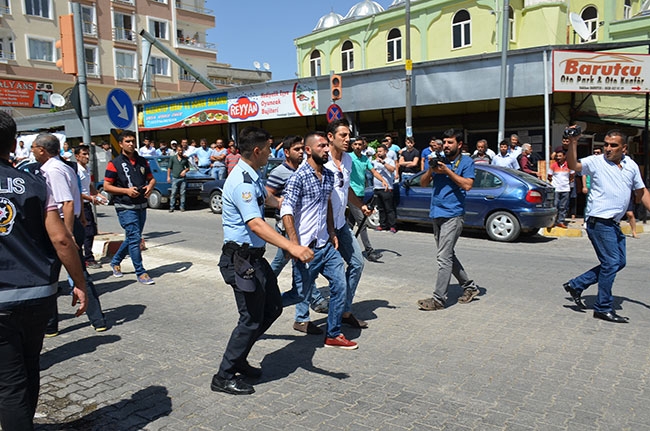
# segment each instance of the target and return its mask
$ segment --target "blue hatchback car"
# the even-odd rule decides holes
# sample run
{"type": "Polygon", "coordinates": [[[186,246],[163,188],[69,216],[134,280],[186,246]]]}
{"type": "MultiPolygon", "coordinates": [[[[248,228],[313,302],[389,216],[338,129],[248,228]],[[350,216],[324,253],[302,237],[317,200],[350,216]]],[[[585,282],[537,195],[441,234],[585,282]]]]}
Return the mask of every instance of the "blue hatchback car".
{"type": "MultiPolygon", "coordinates": [[[[467,192],[466,203],[465,228],[485,229],[490,238],[497,241],[510,242],[515,240],[522,234],[534,234],[541,228],[553,226],[556,215],[554,188],[547,183],[521,171],[476,163],[474,184],[471,190],[467,192]]],[[[431,185],[424,187],[420,185],[420,177],[425,172],[421,172],[399,184],[399,201],[397,205],[397,220],[401,222],[430,222],[429,213],[432,189],[431,185]]],[[[380,223],[377,211],[368,219],[369,226],[375,227],[380,223]]],[[[369,187],[366,191],[366,201],[372,197],[372,191],[369,187]]]]}

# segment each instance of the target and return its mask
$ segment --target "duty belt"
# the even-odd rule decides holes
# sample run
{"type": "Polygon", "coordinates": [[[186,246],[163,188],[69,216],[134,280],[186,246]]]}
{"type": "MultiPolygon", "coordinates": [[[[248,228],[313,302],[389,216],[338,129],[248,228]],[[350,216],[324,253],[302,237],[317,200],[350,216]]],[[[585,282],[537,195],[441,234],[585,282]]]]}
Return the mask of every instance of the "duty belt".
{"type": "Polygon", "coordinates": [[[265,247],[251,247],[247,244],[240,245],[235,242],[227,242],[223,245],[222,252],[227,255],[231,255],[235,253],[235,252],[239,252],[240,256],[245,257],[251,256],[251,258],[258,259],[262,258],[265,252],[265,247]]]}

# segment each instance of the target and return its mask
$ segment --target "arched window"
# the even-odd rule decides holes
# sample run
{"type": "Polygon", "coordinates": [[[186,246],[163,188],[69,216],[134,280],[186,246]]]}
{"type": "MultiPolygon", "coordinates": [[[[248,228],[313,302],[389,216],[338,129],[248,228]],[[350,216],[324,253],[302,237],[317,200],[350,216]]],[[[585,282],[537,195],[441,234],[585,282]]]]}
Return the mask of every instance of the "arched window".
{"type": "Polygon", "coordinates": [[[321,56],[319,50],[315,50],[311,53],[310,58],[310,76],[317,76],[321,75],[321,56]]]}
{"type": "Polygon", "coordinates": [[[585,23],[590,33],[589,39],[582,39],[582,42],[588,42],[597,40],[598,18],[598,13],[596,8],[592,6],[588,6],[582,11],[581,16],[585,23]]]}
{"type": "Polygon", "coordinates": [[[354,55],[353,46],[352,42],[348,40],[348,41],[344,42],[341,49],[342,61],[342,71],[346,71],[354,69],[354,55]]]}
{"type": "Polygon", "coordinates": [[[509,6],[508,14],[509,14],[508,18],[509,20],[509,40],[512,42],[516,41],[515,26],[515,15],[512,6],[509,6]]]}
{"type": "Polygon", "coordinates": [[[453,49],[465,47],[471,45],[471,18],[469,12],[466,10],[459,10],[454,16],[452,22],[452,45],[453,49]]]}
{"type": "Polygon", "coordinates": [[[394,28],[389,32],[387,40],[387,62],[391,62],[398,61],[402,59],[401,33],[399,29],[394,28]]]}
{"type": "Polygon", "coordinates": [[[623,18],[625,19],[629,19],[631,16],[631,8],[632,10],[631,4],[631,0],[625,0],[624,4],[623,13],[623,18]]]}

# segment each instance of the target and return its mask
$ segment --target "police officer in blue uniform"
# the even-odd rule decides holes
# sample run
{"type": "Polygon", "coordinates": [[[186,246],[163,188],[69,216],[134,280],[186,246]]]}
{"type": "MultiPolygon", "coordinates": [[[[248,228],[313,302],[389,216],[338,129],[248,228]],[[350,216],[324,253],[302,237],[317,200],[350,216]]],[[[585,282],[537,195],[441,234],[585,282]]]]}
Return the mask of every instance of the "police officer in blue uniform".
{"type": "Polygon", "coordinates": [[[0,274],[0,379],[0,427],[4,430],[33,430],[33,419],[38,401],[39,383],[39,357],[42,346],[46,324],[55,306],[60,265],[62,261],[75,284],[72,305],[80,304],[75,315],[80,316],[86,309],[85,282],[79,258],[73,237],[60,218],[57,206],[51,195],[44,178],[13,168],[9,161],[9,155],[15,146],[16,126],[12,116],[0,111],[0,274]]]}
{"type": "Polygon", "coordinates": [[[270,153],[269,135],[265,130],[249,126],[241,131],[238,142],[241,153],[241,159],[228,176],[223,188],[222,198],[223,206],[222,220],[224,235],[224,243],[219,265],[224,281],[232,287],[240,317],[227,345],[219,370],[212,378],[211,390],[237,395],[254,393],[254,387],[241,379],[242,377],[257,378],[261,377],[261,369],[251,366],[246,359],[256,341],[282,313],[282,301],[276,277],[264,256],[266,241],[285,250],[294,258],[306,263],[313,259],[313,250],[292,242],[278,233],[264,220],[264,204],[279,208],[281,202],[272,195],[268,195],[257,172],[267,163],[270,153]]]}

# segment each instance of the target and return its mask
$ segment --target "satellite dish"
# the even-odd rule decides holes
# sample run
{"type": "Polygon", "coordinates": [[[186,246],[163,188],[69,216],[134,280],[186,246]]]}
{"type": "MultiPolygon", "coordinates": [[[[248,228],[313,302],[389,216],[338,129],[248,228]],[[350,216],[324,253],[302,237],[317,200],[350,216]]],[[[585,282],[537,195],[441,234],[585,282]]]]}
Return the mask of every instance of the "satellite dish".
{"type": "Polygon", "coordinates": [[[49,97],[49,99],[50,103],[56,107],[61,107],[65,105],[66,101],[64,97],[61,94],[57,93],[52,93],[49,97]]]}
{"type": "Polygon", "coordinates": [[[589,40],[592,33],[589,29],[584,21],[579,15],[572,11],[569,16],[569,20],[574,31],[584,40],[589,40]]]}
{"type": "Polygon", "coordinates": [[[263,68],[268,71],[270,70],[270,66],[269,63],[265,62],[264,64],[263,62],[263,68]]]}
{"type": "Polygon", "coordinates": [[[255,68],[255,69],[259,70],[261,66],[259,61],[254,61],[253,64],[255,68]]]}

